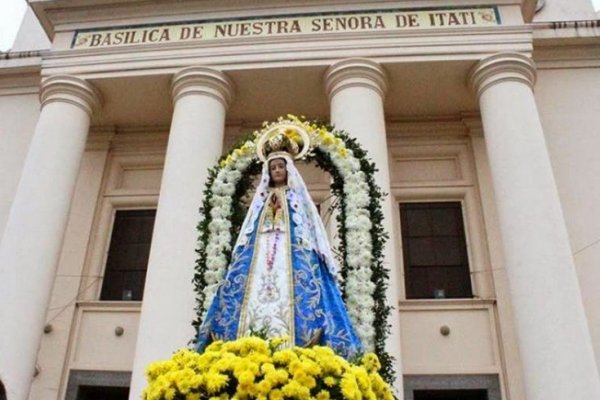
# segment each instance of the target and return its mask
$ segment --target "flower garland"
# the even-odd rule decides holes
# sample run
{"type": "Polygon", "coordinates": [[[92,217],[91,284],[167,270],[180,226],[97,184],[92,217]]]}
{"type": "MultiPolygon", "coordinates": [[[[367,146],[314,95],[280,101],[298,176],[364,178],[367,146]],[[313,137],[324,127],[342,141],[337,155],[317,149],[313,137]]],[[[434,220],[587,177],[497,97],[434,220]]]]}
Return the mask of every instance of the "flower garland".
{"type": "Polygon", "coordinates": [[[390,387],[378,373],[380,366],[377,356],[372,353],[366,354],[356,363],[352,363],[336,355],[329,347],[315,346],[311,348],[296,347],[279,349],[286,339],[275,338],[267,341],[257,337],[246,337],[231,342],[214,341],[202,354],[186,349],[181,350],[174,354],[170,360],[151,363],[146,370],[148,384],[142,396],[143,400],[160,400],[183,399],[193,400],[208,399],[220,400],[235,399],[315,399],[319,400],[338,399],[377,399],[392,400],[393,396],[390,387]]]}
{"type": "Polygon", "coordinates": [[[383,215],[380,204],[383,194],[374,181],[375,165],[367,159],[366,153],[355,140],[345,133],[334,130],[330,126],[317,122],[310,122],[289,114],[285,119],[281,117],[275,122],[263,124],[263,130],[254,132],[240,142],[210,170],[201,211],[203,218],[198,227],[200,231],[197,266],[194,280],[198,296],[198,318],[193,325],[198,328],[206,313],[210,301],[214,296],[230,261],[229,257],[246,211],[240,201],[251,186],[253,176],[259,173],[261,165],[256,156],[256,143],[261,134],[276,124],[286,122],[301,125],[310,135],[311,149],[306,158],[332,175],[332,193],[342,199],[339,203],[340,211],[337,218],[338,230],[341,240],[339,251],[344,255],[341,265],[342,290],[351,320],[367,351],[375,351],[383,363],[382,374],[389,382],[393,379],[392,359],[385,351],[385,339],[389,331],[387,319],[390,309],[385,300],[388,272],[383,265],[383,247],[388,237],[382,226],[383,215]]]}

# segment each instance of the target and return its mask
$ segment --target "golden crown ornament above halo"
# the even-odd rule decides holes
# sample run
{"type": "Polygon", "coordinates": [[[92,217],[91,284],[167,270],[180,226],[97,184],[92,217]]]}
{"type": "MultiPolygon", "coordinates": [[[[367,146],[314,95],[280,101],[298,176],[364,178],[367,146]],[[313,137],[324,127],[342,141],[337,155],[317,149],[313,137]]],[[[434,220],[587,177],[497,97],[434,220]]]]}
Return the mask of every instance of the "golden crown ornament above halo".
{"type": "Polygon", "coordinates": [[[289,121],[283,121],[272,126],[261,135],[257,143],[257,154],[260,160],[264,162],[282,155],[287,154],[296,160],[300,159],[306,155],[310,148],[310,138],[306,129],[302,126],[289,121]]]}

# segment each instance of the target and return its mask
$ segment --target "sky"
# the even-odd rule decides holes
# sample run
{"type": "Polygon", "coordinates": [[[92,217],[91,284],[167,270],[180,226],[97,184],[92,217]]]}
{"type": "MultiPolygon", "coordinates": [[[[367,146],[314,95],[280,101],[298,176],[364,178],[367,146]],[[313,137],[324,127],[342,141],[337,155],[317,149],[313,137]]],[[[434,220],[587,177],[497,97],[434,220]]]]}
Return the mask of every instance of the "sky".
{"type": "Polygon", "coordinates": [[[26,10],[26,0],[1,0],[0,11],[0,51],[5,51],[11,48],[20,25],[26,10]]]}

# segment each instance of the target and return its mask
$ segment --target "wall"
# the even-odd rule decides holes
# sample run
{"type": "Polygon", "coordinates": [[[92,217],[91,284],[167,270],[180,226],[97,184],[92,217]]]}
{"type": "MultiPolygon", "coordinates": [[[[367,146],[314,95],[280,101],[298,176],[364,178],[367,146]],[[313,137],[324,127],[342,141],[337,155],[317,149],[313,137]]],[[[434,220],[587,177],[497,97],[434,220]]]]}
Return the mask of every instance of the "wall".
{"type": "Polygon", "coordinates": [[[570,20],[575,20],[596,19],[597,17],[592,4],[592,0],[545,0],[545,5],[534,17],[534,22],[570,20]]]}
{"type": "MultiPolygon", "coordinates": [[[[15,89],[3,89],[0,85],[0,207],[0,237],[2,236],[26,157],[29,145],[39,114],[39,103],[36,87],[23,94],[7,94],[15,91],[15,89]]],[[[18,93],[24,93],[20,89],[18,93]]]]}
{"type": "Polygon", "coordinates": [[[598,87],[600,79],[600,68],[546,69],[541,65],[536,88],[536,96],[566,221],[581,287],[582,295],[594,344],[597,362],[600,363],[600,277],[600,220],[597,216],[600,202],[600,158],[597,153],[600,148],[600,135],[598,131],[600,124],[600,97],[598,87]]]}
{"type": "Polygon", "coordinates": [[[32,10],[29,7],[26,12],[12,47],[10,51],[28,51],[49,49],[51,44],[48,38],[32,10]]]}

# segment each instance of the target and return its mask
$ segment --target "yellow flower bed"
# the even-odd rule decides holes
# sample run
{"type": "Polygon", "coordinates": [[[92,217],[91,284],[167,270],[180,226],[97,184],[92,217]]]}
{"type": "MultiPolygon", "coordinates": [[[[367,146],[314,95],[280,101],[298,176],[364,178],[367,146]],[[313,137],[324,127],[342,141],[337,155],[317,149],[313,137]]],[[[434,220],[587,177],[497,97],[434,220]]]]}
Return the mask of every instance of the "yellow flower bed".
{"type": "Polygon", "coordinates": [[[287,339],[264,340],[257,337],[248,337],[228,342],[218,341],[211,344],[202,354],[186,349],[178,350],[170,360],[154,362],[147,367],[146,372],[149,383],[143,394],[144,400],[193,400],[208,399],[212,400],[243,399],[281,400],[286,399],[315,399],[319,400],[334,399],[394,399],[391,389],[378,373],[380,366],[377,356],[371,353],[364,355],[356,365],[336,355],[331,348],[319,346],[308,348],[297,347],[280,349],[287,339]]]}

